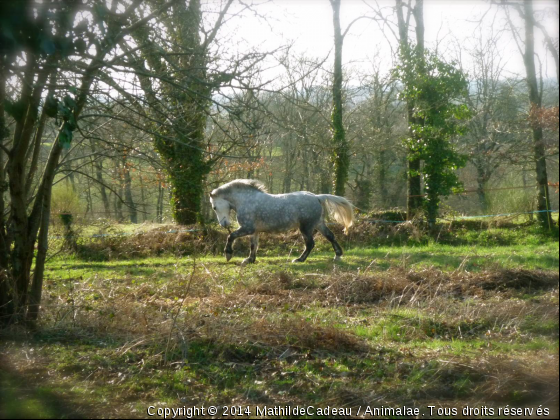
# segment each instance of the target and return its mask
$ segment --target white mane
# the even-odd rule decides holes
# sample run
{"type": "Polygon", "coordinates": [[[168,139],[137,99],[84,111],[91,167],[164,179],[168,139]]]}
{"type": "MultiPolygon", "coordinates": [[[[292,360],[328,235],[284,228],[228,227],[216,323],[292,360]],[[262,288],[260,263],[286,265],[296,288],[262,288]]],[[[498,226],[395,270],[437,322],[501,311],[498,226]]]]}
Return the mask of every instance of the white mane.
{"type": "Polygon", "coordinates": [[[267,190],[263,183],[257,180],[251,179],[237,179],[221,186],[218,188],[212,191],[211,196],[215,196],[221,194],[232,192],[232,190],[247,189],[255,190],[266,193],[267,190]]]}

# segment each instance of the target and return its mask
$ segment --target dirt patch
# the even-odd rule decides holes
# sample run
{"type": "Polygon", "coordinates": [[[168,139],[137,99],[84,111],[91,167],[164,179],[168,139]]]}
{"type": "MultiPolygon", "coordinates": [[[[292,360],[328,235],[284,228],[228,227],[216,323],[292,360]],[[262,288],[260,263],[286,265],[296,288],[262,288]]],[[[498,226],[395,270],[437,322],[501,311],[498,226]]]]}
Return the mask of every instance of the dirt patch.
{"type": "Polygon", "coordinates": [[[263,320],[252,324],[251,329],[253,335],[252,339],[272,347],[283,346],[289,345],[291,347],[299,349],[315,351],[325,351],[333,353],[347,352],[351,353],[358,352],[366,352],[368,349],[364,342],[353,335],[342,331],[333,327],[324,327],[313,324],[301,319],[291,319],[278,323],[273,323],[263,320]]]}
{"type": "Polygon", "coordinates": [[[295,280],[293,275],[284,271],[280,271],[272,274],[273,275],[259,276],[259,282],[254,286],[249,287],[246,292],[250,294],[275,295],[283,294],[282,291],[293,287],[295,280]]]}
{"type": "Polygon", "coordinates": [[[365,275],[354,275],[349,273],[345,273],[333,279],[331,284],[326,287],[323,292],[329,300],[347,303],[374,303],[387,297],[405,294],[410,287],[410,283],[406,277],[401,275],[393,276],[375,274],[365,275]]]}
{"type": "Polygon", "coordinates": [[[501,270],[501,271],[486,273],[485,278],[481,279],[479,284],[483,289],[488,290],[523,289],[533,289],[540,290],[558,287],[559,279],[558,273],[554,273],[537,270],[501,270]]]}
{"type": "Polygon", "coordinates": [[[559,280],[558,273],[535,270],[505,270],[476,273],[459,272],[449,273],[434,269],[428,269],[416,272],[397,269],[388,271],[361,275],[346,273],[329,278],[329,283],[322,292],[331,301],[340,301],[346,303],[371,303],[398,298],[402,304],[412,300],[431,299],[440,296],[462,299],[466,297],[491,297],[487,292],[493,291],[522,290],[526,291],[539,290],[550,290],[558,288],[559,280]]]}

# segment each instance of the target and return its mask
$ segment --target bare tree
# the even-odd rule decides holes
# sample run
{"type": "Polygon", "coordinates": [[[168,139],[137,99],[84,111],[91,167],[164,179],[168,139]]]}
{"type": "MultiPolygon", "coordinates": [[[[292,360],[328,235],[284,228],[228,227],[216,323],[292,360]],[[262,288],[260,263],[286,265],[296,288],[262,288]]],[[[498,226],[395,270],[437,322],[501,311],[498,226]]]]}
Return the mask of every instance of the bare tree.
{"type": "MultiPolygon", "coordinates": [[[[147,124],[153,135],[155,147],[160,155],[171,185],[173,214],[176,221],[183,224],[195,223],[200,215],[204,182],[214,163],[220,159],[220,154],[210,152],[206,131],[209,119],[214,111],[219,112],[226,105],[214,99],[214,94],[223,87],[242,88],[258,69],[258,63],[267,55],[252,51],[237,57],[233,51],[225,60],[226,48],[218,39],[219,32],[226,21],[239,15],[242,11],[229,14],[234,0],[228,0],[218,3],[219,9],[215,14],[216,19],[207,19],[200,0],[176,1],[165,19],[157,24],[147,23],[133,32],[133,38],[121,43],[121,47],[127,54],[126,66],[134,67],[143,95],[135,98],[145,106],[147,124]]],[[[145,16],[154,6],[149,3],[137,12],[145,16]]]]}
{"type": "Polygon", "coordinates": [[[31,323],[37,318],[40,304],[44,269],[47,250],[52,186],[62,151],[69,146],[97,76],[117,56],[116,45],[127,35],[168,8],[171,3],[165,3],[140,20],[135,19],[134,14],[138,4],[134,2],[128,3],[113,2],[109,10],[102,2],[94,6],[60,1],[52,3],[3,2],[1,11],[3,32],[0,42],[3,46],[0,57],[0,127],[1,133],[0,162],[2,183],[7,186],[9,204],[7,208],[3,194],[0,198],[0,264],[3,273],[0,279],[0,322],[7,323],[27,318],[31,323]],[[56,134],[45,165],[40,169],[35,150],[46,142],[43,136],[46,126],[56,116],[56,134]],[[29,181],[36,173],[41,174],[37,183],[29,181]]]}
{"type": "MultiPolygon", "coordinates": [[[[513,36],[518,43],[524,62],[526,73],[526,79],[528,88],[530,112],[532,114],[538,114],[542,107],[542,93],[539,88],[535,60],[535,41],[534,37],[535,19],[532,0],[527,0],[522,2],[523,8],[520,4],[514,3],[513,5],[523,20],[524,24],[524,42],[522,40],[508,13],[508,22],[513,36]],[[520,44],[524,43],[524,49],[520,44]]],[[[543,128],[538,118],[530,118],[533,144],[533,148],[537,185],[537,207],[539,219],[542,225],[551,227],[552,221],[549,193],[547,168],[545,146],[543,139],[543,128]]],[[[508,3],[504,3],[506,6],[506,13],[510,6],[508,3]]]]}
{"type": "Polygon", "coordinates": [[[521,153],[520,149],[521,143],[517,128],[518,124],[518,116],[521,106],[519,99],[519,82],[515,80],[509,80],[504,77],[504,68],[506,63],[500,48],[501,32],[491,33],[486,39],[481,27],[473,39],[474,45],[470,49],[462,44],[458,53],[459,61],[464,50],[470,55],[472,66],[469,72],[470,80],[468,103],[474,114],[469,123],[469,131],[461,143],[461,148],[469,155],[469,160],[476,170],[477,193],[482,210],[487,213],[489,204],[487,194],[490,179],[498,168],[513,161],[515,155],[518,159],[521,153]]]}

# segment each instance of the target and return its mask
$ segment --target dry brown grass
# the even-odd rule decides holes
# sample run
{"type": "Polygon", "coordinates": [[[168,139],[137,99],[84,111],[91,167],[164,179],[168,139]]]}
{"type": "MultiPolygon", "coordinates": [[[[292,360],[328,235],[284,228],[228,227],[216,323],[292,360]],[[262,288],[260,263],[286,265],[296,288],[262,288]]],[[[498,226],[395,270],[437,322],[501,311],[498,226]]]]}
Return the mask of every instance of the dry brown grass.
{"type": "MultiPolygon", "coordinates": [[[[494,307],[504,302],[513,307],[525,305],[525,301],[506,299],[517,293],[544,290],[558,290],[559,273],[523,270],[486,271],[478,273],[456,272],[445,272],[432,268],[419,271],[410,271],[400,268],[383,271],[361,273],[336,271],[328,275],[317,273],[295,275],[285,271],[269,272],[264,270],[253,273],[257,279],[247,282],[242,278],[233,285],[233,290],[226,292],[220,281],[220,272],[198,263],[188,294],[185,298],[184,306],[195,305],[202,310],[207,307],[250,307],[265,304],[275,306],[318,303],[324,306],[379,304],[397,306],[422,304],[426,306],[438,299],[449,299],[460,301],[470,298],[485,301],[492,300],[494,307]]],[[[95,317],[101,317],[100,324],[106,323],[105,315],[110,314],[110,324],[129,324],[126,319],[142,319],[150,311],[163,312],[171,310],[184,296],[189,274],[177,274],[167,282],[157,284],[149,282],[136,284],[132,275],[118,282],[108,281],[100,277],[78,284],[72,290],[61,295],[50,294],[44,298],[46,323],[71,320],[77,323],[82,317],[85,323],[91,323],[95,317]]]]}
{"type": "Polygon", "coordinates": [[[431,268],[420,271],[407,271],[403,269],[394,269],[383,272],[369,273],[361,275],[347,273],[331,278],[329,286],[325,288],[326,296],[331,299],[349,303],[358,303],[377,302],[383,299],[393,301],[398,298],[399,304],[421,300],[425,301],[440,296],[461,299],[468,297],[475,297],[486,298],[495,296],[491,291],[499,290],[503,292],[512,289],[540,290],[558,287],[559,277],[557,273],[539,271],[513,270],[488,271],[477,273],[458,272],[450,273],[431,268]]]}
{"type": "MultiPolygon", "coordinates": [[[[79,241],[78,255],[84,258],[102,260],[156,256],[165,254],[182,255],[201,254],[222,254],[228,234],[226,230],[213,225],[203,226],[198,225],[180,226],[169,224],[152,226],[132,234],[119,231],[118,227],[112,226],[100,228],[100,234],[96,237],[84,237],[79,241]]],[[[425,226],[409,222],[397,224],[389,223],[373,223],[367,220],[356,220],[348,235],[343,234],[342,225],[332,224],[328,227],[333,231],[341,244],[369,244],[381,237],[385,241],[405,242],[409,240],[420,241],[429,233],[425,226]]],[[[285,233],[260,235],[260,246],[261,250],[274,249],[278,251],[288,252],[295,247],[299,249],[302,243],[301,234],[296,229],[285,233]]],[[[236,241],[235,250],[246,254],[249,250],[249,241],[244,239],[236,241]]],[[[330,243],[320,235],[316,235],[317,244],[330,249],[330,243]]],[[[53,248],[58,248],[55,243],[53,248]]]]}
{"type": "Polygon", "coordinates": [[[250,323],[241,335],[239,330],[228,336],[235,337],[238,343],[250,343],[254,345],[261,345],[271,348],[285,349],[287,346],[298,351],[325,351],[330,353],[363,352],[367,351],[369,347],[362,341],[352,334],[344,332],[333,327],[316,325],[299,318],[294,319],[290,318],[274,322],[263,319],[250,323]]]}
{"type": "MultiPolygon", "coordinates": [[[[466,273],[447,273],[433,269],[414,272],[401,269],[360,274],[345,272],[336,272],[330,275],[303,275],[298,277],[283,271],[272,273],[261,272],[258,282],[238,282],[230,292],[226,292],[209,270],[199,266],[193,275],[188,295],[184,295],[190,275],[178,275],[167,283],[156,285],[147,282],[136,286],[129,281],[119,283],[97,280],[73,290],[70,294],[45,301],[44,324],[78,331],[128,337],[131,346],[161,346],[163,341],[168,340],[172,348],[184,346],[185,340],[202,339],[229,345],[249,344],[281,349],[287,347],[303,350],[334,352],[368,352],[368,345],[349,331],[318,323],[321,319],[305,320],[297,315],[298,311],[342,307],[349,316],[373,305],[381,311],[403,308],[420,308],[432,317],[437,336],[457,338],[482,334],[492,326],[500,327],[491,333],[504,339],[523,340],[518,331],[527,315],[541,321],[557,319],[558,274],[508,270],[500,272],[466,273]],[[507,298],[508,294],[517,293],[522,285],[524,290],[549,289],[548,297],[535,306],[531,301],[507,298]],[[467,299],[471,302],[467,305],[460,304],[467,299]]],[[[432,334],[423,327],[414,329],[410,338],[424,339],[432,334]]]]}
{"type": "Polygon", "coordinates": [[[509,289],[526,289],[530,290],[549,289],[558,285],[558,274],[539,270],[502,270],[495,272],[487,272],[479,286],[486,290],[499,290],[503,291],[509,289]]]}
{"type": "Polygon", "coordinates": [[[79,244],[78,254],[84,257],[99,259],[126,258],[155,256],[167,253],[180,255],[197,253],[201,254],[218,253],[223,247],[227,236],[227,232],[210,228],[204,229],[197,225],[188,226],[162,225],[146,231],[129,235],[120,235],[116,233],[106,236],[85,239],[79,244]]]}

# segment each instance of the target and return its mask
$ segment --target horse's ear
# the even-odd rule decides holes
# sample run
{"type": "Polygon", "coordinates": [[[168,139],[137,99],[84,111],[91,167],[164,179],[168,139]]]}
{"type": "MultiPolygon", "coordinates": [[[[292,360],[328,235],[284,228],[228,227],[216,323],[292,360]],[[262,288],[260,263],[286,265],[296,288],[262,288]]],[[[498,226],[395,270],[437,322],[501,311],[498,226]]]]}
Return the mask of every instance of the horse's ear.
{"type": "Polygon", "coordinates": [[[211,198],[215,198],[215,196],[214,192],[210,192],[210,196],[211,198]]]}

